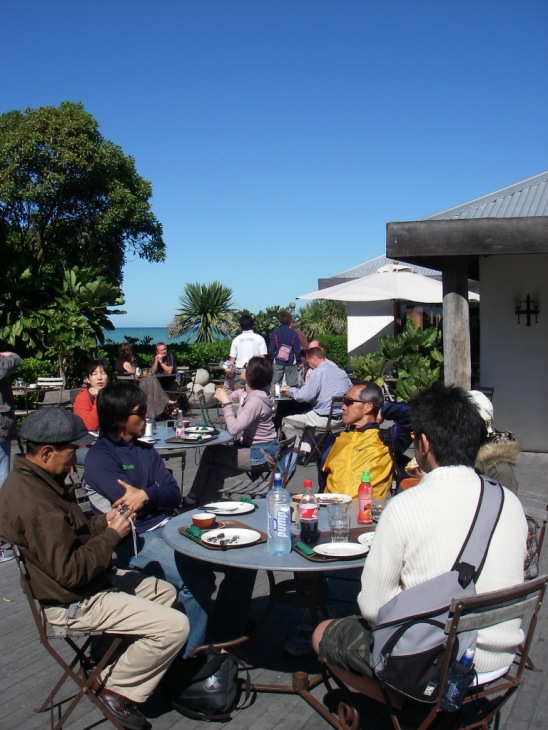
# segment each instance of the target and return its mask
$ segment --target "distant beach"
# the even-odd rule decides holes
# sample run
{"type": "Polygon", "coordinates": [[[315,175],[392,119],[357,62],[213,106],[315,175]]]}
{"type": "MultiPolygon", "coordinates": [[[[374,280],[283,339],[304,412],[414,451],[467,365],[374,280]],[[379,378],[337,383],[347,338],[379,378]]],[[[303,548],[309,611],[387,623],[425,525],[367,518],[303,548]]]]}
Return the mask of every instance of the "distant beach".
{"type": "Polygon", "coordinates": [[[142,341],[146,337],[150,337],[152,343],[160,342],[173,343],[182,343],[187,341],[187,337],[183,336],[169,340],[166,327],[150,327],[146,328],[134,327],[128,327],[124,328],[120,327],[112,331],[104,331],[105,339],[116,343],[120,343],[124,342],[126,336],[142,341]]]}

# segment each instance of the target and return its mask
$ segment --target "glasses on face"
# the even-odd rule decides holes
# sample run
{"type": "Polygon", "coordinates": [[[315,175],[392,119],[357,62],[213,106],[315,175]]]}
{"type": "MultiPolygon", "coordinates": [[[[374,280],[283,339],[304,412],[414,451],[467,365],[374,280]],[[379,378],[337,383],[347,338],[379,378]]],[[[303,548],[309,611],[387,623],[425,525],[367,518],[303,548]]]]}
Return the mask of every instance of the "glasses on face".
{"type": "Polygon", "coordinates": [[[128,413],[129,416],[134,415],[135,415],[142,419],[146,417],[147,410],[147,406],[139,406],[138,408],[128,413]]]}
{"type": "Polygon", "coordinates": [[[346,397],[342,397],[342,404],[346,406],[350,406],[354,403],[358,403],[363,404],[365,402],[359,399],[354,399],[346,397]]]}

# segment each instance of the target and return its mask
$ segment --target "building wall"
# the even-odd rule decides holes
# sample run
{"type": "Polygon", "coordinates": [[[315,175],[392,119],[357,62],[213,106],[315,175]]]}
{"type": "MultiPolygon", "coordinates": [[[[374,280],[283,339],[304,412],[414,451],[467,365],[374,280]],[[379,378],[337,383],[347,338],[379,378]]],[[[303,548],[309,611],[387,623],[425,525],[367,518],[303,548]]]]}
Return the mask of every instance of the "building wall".
{"type": "Polygon", "coordinates": [[[546,290],[546,272],[548,268],[548,254],[517,256],[495,256],[480,258],[481,303],[480,312],[480,384],[494,387],[494,426],[500,430],[512,430],[524,451],[548,452],[548,298],[543,294],[546,290]],[[539,302],[538,325],[533,318],[530,328],[525,325],[526,318],[522,315],[518,326],[515,311],[517,298],[523,302],[527,293],[539,302]]]}
{"type": "Polygon", "coordinates": [[[378,340],[381,335],[393,334],[393,302],[389,301],[382,302],[348,302],[348,350],[349,356],[375,352],[378,348],[378,340]]]}

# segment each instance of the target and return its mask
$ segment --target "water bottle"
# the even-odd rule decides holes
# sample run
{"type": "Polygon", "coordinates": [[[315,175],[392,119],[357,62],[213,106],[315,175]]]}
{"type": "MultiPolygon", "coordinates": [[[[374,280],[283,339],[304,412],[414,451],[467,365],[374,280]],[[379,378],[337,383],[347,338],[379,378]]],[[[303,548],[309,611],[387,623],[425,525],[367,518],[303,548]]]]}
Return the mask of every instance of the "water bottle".
{"type": "Polygon", "coordinates": [[[183,415],[182,409],[178,409],[177,414],[175,426],[176,437],[179,439],[184,439],[185,433],[183,415]]]}
{"type": "Polygon", "coordinates": [[[303,486],[304,490],[303,495],[299,503],[299,511],[300,531],[301,540],[306,544],[312,544],[316,543],[319,537],[318,525],[319,509],[318,501],[312,491],[312,480],[304,480],[303,486]]]}
{"type": "Polygon", "coordinates": [[[290,553],[291,549],[291,523],[290,510],[291,496],[282,486],[282,478],[280,473],[276,473],[274,477],[273,488],[267,493],[267,509],[268,531],[267,550],[270,555],[286,555],[290,553]]]}
{"type": "Polygon", "coordinates": [[[467,690],[470,685],[473,665],[474,648],[468,648],[460,660],[455,663],[449,670],[441,702],[441,708],[447,712],[456,712],[460,708],[465,696],[467,690]]]}
{"type": "Polygon", "coordinates": [[[371,510],[373,498],[373,492],[369,470],[363,470],[361,478],[361,482],[358,489],[358,494],[359,508],[357,522],[360,524],[372,524],[372,517],[371,510]]]}

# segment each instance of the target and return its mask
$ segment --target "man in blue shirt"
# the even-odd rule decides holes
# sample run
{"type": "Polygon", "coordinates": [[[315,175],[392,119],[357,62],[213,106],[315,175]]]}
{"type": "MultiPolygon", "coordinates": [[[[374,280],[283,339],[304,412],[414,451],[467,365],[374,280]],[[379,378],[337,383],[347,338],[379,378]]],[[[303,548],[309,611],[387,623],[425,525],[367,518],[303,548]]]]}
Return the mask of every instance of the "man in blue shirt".
{"type": "Polygon", "coordinates": [[[84,479],[87,487],[108,500],[105,507],[91,494],[90,500],[96,509],[101,511],[126,505],[135,512],[136,545],[129,536],[118,545],[116,552],[120,563],[166,580],[178,589],[178,599],[189,619],[190,631],[185,656],[194,648],[204,643],[208,619],[210,615],[209,631],[222,634],[222,638],[231,638],[243,634],[255,578],[255,572],[234,568],[226,569],[221,592],[223,600],[213,603],[212,597],[215,587],[215,568],[174,552],[163,539],[161,527],[171,518],[181,501],[180,487],[154,447],[139,440],[145,433],[147,408],[145,396],[138,386],[128,381],[121,381],[107,386],[99,392],[97,403],[101,437],[91,448],[86,458],[84,479]]]}
{"type": "Polygon", "coordinates": [[[281,325],[274,329],[271,334],[268,350],[268,354],[273,362],[273,377],[272,384],[281,383],[284,377],[288,386],[296,386],[298,383],[298,364],[300,360],[301,347],[297,333],[289,327],[292,318],[290,313],[286,311],[282,311],[277,315],[281,325]]]}
{"type": "MultiPolygon", "coordinates": [[[[313,370],[311,375],[301,388],[291,387],[289,391],[289,396],[298,402],[308,402],[312,408],[304,413],[287,416],[283,421],[282,428],[287,438],[291,437],[294,433],[300,436],[306,427],[325,429],[327,422],[333,396],[342,396],[348,391],[352,384],[346,372],[337,366],[326,361],[325,353],[320,347],[313,347],[308,349],[306,357],[308,366],[313,370]]],[[[301,440],[300,448],[302,460],[306,455],[311,449],[311,444],[301,440]]],[[[332,423],[341,422],[342,409],[336,409],[333,414],[332,423]]]]}

